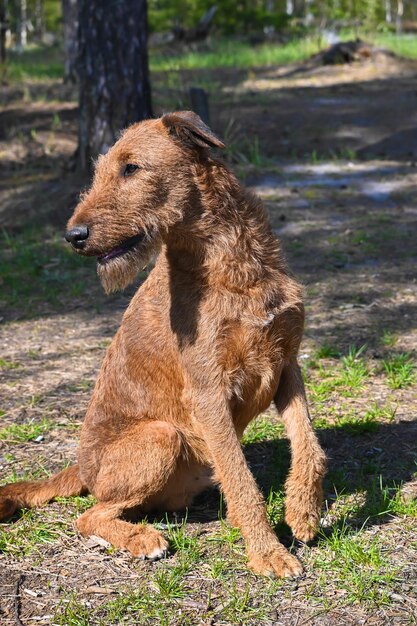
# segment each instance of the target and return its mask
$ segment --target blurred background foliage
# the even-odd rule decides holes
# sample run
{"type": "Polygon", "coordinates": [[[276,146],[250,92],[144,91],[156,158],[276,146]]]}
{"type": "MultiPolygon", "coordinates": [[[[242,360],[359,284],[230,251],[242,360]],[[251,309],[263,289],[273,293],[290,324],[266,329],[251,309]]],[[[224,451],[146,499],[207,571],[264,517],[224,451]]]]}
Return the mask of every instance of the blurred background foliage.
{"type": "MultiPolygon", "coordinates": [[[[413,0],[223,0],[217,3],[213,0],[148,0],[148,13],[149,29],[151,33],[159,33],[180,27],[185,29],[194,27],[199,21],[212,7],[216,5],[216,11],[212,21],[214,33],[223,35],[252,33],[257,31],[270,33],[283,31],[296,33],[311,28],[323,28],[331,26],[336,29],[358,27],[381,31],[397,31],[410,27],[411,23],[417,20],[417,2],[413,0]]],[[[8,37],[10,45],[16,44],[19,29],[24,21],[27,32],[27,43],[34,43],[43,38],[50,42],[53,36],[60,37],[62,33],[62,7],[66,0],[0,0],[0,9],[7,14],[8,37]]]]}

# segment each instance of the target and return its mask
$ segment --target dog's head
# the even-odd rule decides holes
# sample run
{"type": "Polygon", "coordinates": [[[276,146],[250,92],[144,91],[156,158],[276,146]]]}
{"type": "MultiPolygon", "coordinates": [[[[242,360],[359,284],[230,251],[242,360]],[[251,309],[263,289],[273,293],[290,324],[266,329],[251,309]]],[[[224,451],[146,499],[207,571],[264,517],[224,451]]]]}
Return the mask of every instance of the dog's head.
{"type": "Polygon", "coordinates": [[[108,292],[126,287],[158,251],[171,228],[183,220],[193,192],[192,167],[197,160],[203,160],[207,155],[207,149],[212,147],[223,148],[223,144],[194,112],[185,111],[166,114],[161,119],[143,121],[128,128],[107,154],[100,156],[95,165],[95,172],[91,189],[82,196],[67,226],[66,238],[77,252],[84,255],[97,257],[97,269],[104,288],[108,292]]]}

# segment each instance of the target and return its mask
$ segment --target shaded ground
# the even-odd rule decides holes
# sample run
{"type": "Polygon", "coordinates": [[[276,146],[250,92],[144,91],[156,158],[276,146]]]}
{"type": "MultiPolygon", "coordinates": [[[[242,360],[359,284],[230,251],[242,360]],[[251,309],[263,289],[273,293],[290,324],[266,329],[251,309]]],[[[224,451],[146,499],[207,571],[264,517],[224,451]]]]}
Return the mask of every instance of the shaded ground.
{"type": "MultiPolygon", "coordinates": [[[[185,87],[196,82],[211,88],[213,124],[230,144],[228,156],[243,179],[263,197],[293,270],[306,286],[307,326],[301,353],[315,422],[329,460],[322,534],[312,546],[292,545],[290,533],[282,523],[282,488],[290,457],[281,424],[272,412],[255,423],[245,437],[247,457],[266,495],[271,521],[306,566],[306,575],[297,581],[267,581],[248,574],[240,534],[223,522],[223,506],[216,491],[204,494],[189,513],[186,526],[180,516],[161,521],[174,547],[167,561],[145,564],[97,542],[81,540],[74,531],[74,517],[92,502],[87,497],[57,502],[41,510],[31,511],[0,527],[0,623],[15,625],[17,612],[24,624],[130,624],[295,625],[405,625],[417,623],[417,513],[415,479],[417,453],[416,378],[416,296],[417,171],[414,161],[417,123],[416,64],[383,58],[359,66],[319,69],[307,65],[240,72],[184,72],[154,76],[156,107],[186,106],[185,87]]],[[[0,222],[7,229],[1,248],[0,473],[2,482],[54,472],[75,459],[78,430],[105,349],[119,323],[131,293],[106,298],[101,294],[93,264],[70,255],[59,236],[82,182],[64,171],[76,144],[76,107],[73,94],[55,81],[5,88],[0,116],[0,222]]]]}

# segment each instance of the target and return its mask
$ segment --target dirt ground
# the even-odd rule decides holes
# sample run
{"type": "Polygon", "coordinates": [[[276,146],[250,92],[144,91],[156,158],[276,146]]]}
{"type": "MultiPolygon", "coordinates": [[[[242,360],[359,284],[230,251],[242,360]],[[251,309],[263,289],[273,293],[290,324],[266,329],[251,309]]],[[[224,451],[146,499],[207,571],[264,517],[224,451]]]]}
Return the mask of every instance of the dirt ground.
{"type": "MultiPolygon", "coordinates": [[[[163,73],[153,76],[155,112],[187,105],[186,90],[191,84],[202,84],[210,91],[212,125],[230,146],[227,157],[242,179],[264,199],[274,228],[281,240],[293,272],[305,285],[307,316],[305,339],[300,353],[319,434],[330,460],[325,490],[324,528],[334,528],[346,499],[366,497],[371,502],[370,485],[382,483],[395,492],[396,508],[388,508],[389,493],[378,510],[369,507],[356,518],[349,513],[350,542],[345,548],[328,537],[310,546],[292,545],[307,569],[300,581],[268,582],[246,573],[242,542],[219,518],[219,495],[214,491],[199,499],[182,527],[181,517],[162,522],[176,548],[164,563],[141,563],[94,540],[85,541],[76,535],[73,524],[76,514],[89,504],[89,500],[61,501],[0,526],[0,622],[5,626],[16,624],[204,624],[327,625],[404,625],[417,623],[417,522],[413,505],[401,509],[400,500],[410,503],[416,495],[417,427],[416,403],[417,311],[417,63],[383,56],[353,66],[322,68],[309,64],[244,71],[181,71],[172,78],[163,73]],[[360,571],[370,566],[351,550],[356,541],[363,541],[368,555],[377,541],[382,557],[372,581],[361,582],[360,571]],[[342,357],[364,347],[353,361],[367,369],[362,379],[331,387],[331,380],[349,367],[342,357]],[[410,365],[410,378],[396,389],[383,365],[398,356],[410,365]],[[369,429],[362,427],[373,406],[379,410],[369,429]],[[331,559],[352,564],[344,569],[331,559]],[[390,570],[396,575],[387,583],[390,570]]],[[[106,299],[101,292],[92,262],[72,258],[59,238],[81,187],[87,183],[68,171],[77,140],[76,91],[55,81],[4,86],[0,102],[0,224],[5,230],[1,250],[0,299],[0,478],[2,482],[54,472],[76,458],[78,430],[105,350],[116,329],[133,290],[106,299]]],[[[288,465],[288,447],[272,411],[266,421],[279,434],[277,439],[257,430],[245,442],[249,461],[266,495],[280,492],[288,465]]],[[[286,544],[291,546],[291,536],[278,520],[286,544]]]]}

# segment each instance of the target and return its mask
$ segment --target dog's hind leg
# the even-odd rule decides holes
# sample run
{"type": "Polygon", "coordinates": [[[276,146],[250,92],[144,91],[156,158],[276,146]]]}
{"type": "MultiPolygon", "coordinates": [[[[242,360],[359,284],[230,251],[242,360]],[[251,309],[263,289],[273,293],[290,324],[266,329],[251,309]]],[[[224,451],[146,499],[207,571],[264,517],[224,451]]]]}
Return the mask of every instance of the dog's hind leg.
{"type": "Polygon", "coordinates": [[[292,359],[284,367],[277,392],[274,399],[278,411],[284,419],[287,435],[291,444],[292,461],[290,473],[286,483],[286,521],[297,538],[303,541],[309,541],[315,536],[319,523],[322,500],[322,480],[325,473],[326,465],[325,455],[320,446],[312,426],[307,403],[302,375],[296,359],[292,359]]]}
{"type": "Polygon", "coordinates": [[[137,557],[158,558],[166,551],[168,544],[160,532],[146,524],[134,524],[120,519],[125,511],[139,507],[155,494],[162,490],[168,479],[174,471],[181,453],[182,444],[180,436],[174,427],[163,421],[139,421],[136,425],[116,441],[108,446],[103,455],[99,472],[91,491],[100,501],[77,520],[77,528],[83,536],[96,535],[110,542],[113,546],[127,550],[137,557]]]}

